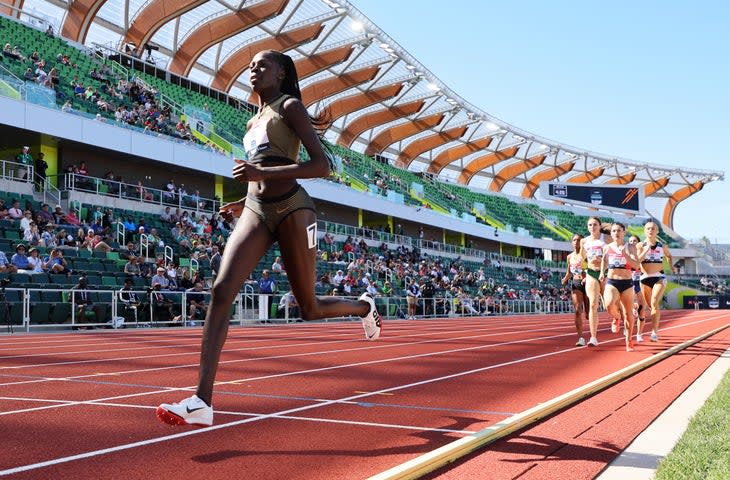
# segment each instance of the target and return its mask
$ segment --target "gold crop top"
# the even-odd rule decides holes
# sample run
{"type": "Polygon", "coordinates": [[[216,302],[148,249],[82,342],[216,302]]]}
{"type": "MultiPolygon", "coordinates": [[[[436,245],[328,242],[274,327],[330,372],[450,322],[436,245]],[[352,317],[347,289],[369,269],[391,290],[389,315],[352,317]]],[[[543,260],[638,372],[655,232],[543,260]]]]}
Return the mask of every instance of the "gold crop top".
{"type": "Polygon", "coordinates": [[[296,164],[298,157],[301,141],[294,131],[286,124],[280,112],[283,104],[291,96],[283,94],[270,104],[263,107],[258,114],[254,116],[243,139],[243,144],[247,154],[247,162],[258,163],[267,157],[286,157],[296,164]]]}

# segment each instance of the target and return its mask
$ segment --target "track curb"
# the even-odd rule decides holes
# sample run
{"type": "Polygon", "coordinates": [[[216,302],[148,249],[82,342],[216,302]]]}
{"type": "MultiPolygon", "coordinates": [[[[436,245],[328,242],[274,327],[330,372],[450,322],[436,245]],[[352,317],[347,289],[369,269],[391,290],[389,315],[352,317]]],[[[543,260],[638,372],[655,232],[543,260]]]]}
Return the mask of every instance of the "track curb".
{"type": "Polygon", "coordinates": [[[415,479],[466,456],[474,451],[508,435],[604,389],[677,353],[730,327],[728,323],[699,336],[651,356],[617,371],[510,417],[475,433],[452,442],[369,478],[369,480],[398,480],[415,479]]]}

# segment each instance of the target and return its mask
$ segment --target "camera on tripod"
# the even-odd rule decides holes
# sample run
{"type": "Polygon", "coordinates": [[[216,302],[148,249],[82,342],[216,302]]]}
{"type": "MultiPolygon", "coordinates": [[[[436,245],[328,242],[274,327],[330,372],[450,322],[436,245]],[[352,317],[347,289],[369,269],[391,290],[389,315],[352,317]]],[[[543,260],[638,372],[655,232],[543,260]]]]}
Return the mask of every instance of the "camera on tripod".
{"type": "Polygon", "coordinates": [[[10,279],[4,278],[2,279],[0,279],[0,288],[4,288],[6,287],[11,283],[10,279]]]}

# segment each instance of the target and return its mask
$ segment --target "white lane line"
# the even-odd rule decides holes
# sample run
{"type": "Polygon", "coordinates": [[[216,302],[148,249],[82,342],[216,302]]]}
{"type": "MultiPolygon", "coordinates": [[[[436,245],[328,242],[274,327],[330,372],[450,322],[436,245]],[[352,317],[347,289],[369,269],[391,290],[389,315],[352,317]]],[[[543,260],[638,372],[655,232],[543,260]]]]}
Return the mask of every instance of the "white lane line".
{"type": "MultiPolygon", "coordinates": [[[[200,347],[200,337],[188,345],[145,346],[122,349],[96,350],[98,349],[64,352],[31,354],[1,357],[0,360],[53,356],[105,353],[119,351],[148,350],[154,350],[167,348],[200,347]]],[[[442,330],[436,331],[419,329],[419,334],[397,335],[388,338],[423,336],[436,334],[460,332],[464,331],[464,327],[454,330],[454,325],[450,324],[451,330],[442,330]]],[[[0,369],[33,368],[47,366],[73,364],[73,362],[51,362],[45,363],[0,366],[0,369]]],[[[335,335],[329,334],[318,336],[308,336],[308,339],[326,339],[331,338],[335,341],[352,341],[353,332],[343,332],[335,335]]],[[[241,343],[280,342],[282,339],[268,337],[263,339],[242,339],[232,338],[226,340],[226,345],[241,343]]],[[[155,358],[155,354],[150,356],[126,357],[111,357],[103,359],[96,359],[77,362],[81,363],[93,361],[97,362],[144,358],[155,358]]],[[[483,325],[479,326],[484,330],[494,330],[514,328],[513,324],[483,325]]],[[[289,348],[293,346],[317,344],[317,342],[310,342],[305,344],[266,345],[255,347],[259,349],[268,348],[289,348]]],[[[172,354],[160,354],[159,356],[194,354],[199,354],[198,350],[187,352],[176,352],[172,354]]],[[[545,326],[545,321],[521,325],[522,328],[536,326],[545,326]]],[[[254,349],[254,347],[244,347],[239,349],[231,349],[226,351],[237,351],[249,349],[254,349]]],[[[298,341],[300,337],[287,338],[285,340],[298,341]]],[[[413,332],[412,328],[404,332],[413,332]]]]}
{"type": "MultiPolygon", "coordinates": [[[[175,337],[199,341],[202,329],[152,329],[137,331],[128,329],[112,331],[102,330],[69,334],[54,333],[43,337],[44,342],[30,341],[39,339],[36,335],[26,336],[22,333],[17,333],[7,342],[0,342],[0,347],[14,347],[3,350],[22,350],[30,347],[41,348],[63,348],[78,342],[88,342],[95,341],[97,346],[99,338],[111,340],[121,336],[125,339],[138,339],[134,342],[161,342],[165,343],[178,341],[175,337]],[[166,336],[163,338],[158,337],[162,332],[166,336]]],[[[329,331],[338,330],[346,333],[359,326],[359,322],[343,320],[344,321],[321,323],[295,323],[275,325],[231,325],[231,338],[250,338],[265,337],[273,339],[277,336],[294,338],[293,334],[301,335],[302,329],[317,332],[323,330],[329,331]]],[[[526,321],[536,321],[540,318],[545,319],[543,315],[521,315],[511,316],[462,317],[409,320],[388,319],[389,331],[394,328],[412,330],[413,323],[419,323],[419,330],[445,328],[452,328],[455,321],[462,325],[483,325],[487,323],[512,323],[526,321]]],[[[557,314],[567,318],[571,314],[557,314]]],[[[0,333],[0,338],[6,337],[0,333]]]]}
{"type": "MultiPolygon", "coordinates": [[[[573,347],[493,365],[433,378],[367,393],[286,410],[254,418],[250,418],[179,433],[87,452],[16,467],[0,471],[0,476],[8,475],[87,458],[173,440],[199,434],[268,419],[276,416],[285,415],[327,406],[344,401],[350,401],[368,397],[373,395],[392,392],[481,372],[502,367],[553,356],[586,348],[587,347],[573,347]]],[[[674,327],[679,328],[723,317],[719,316],[674,327]]],[[[150,394],[152,392],[146,392],[142,395],[150,394]]],[[[92,401],[79,403],[95,403],[92,401]]],[[[116,399],[112,397],[104,400],[116,399]]],[[[605,343],[616,341],[611,340],[605,343]]],[[[673,327],[663,329],[668,330],[673,327]]]]}
{"type": "MultiPolygon", "coordinates": [[[[444,342],[444,339],[431,339],[412,342],[404,342],[392,344],[381,344],[343,349],[336,349],[294,353],[290,354],[221,361],[218,365],[229,364],[237,364],[279,359],[325,355],[336,353],[346,353],[379,349],[431,344],[444,342]]],[[[188,364],[123,371],[105,372],[67,377],[46,377],[38,379],[16,381],[0,383],[0,387],[44,383],[50,381],[70,381],[108,376],[118,376],[126,374],[135,374],[164,371],[185,368],[199,368],[199,362],[188,364]]],[[[480,338],[496,336],[502,336],[503,332],[492,333],[451,338],[449,341],[480,338]]],[[[561,326],[560,327],[544,328],[526,331],[543,331],[568,329],[571,327],[561,326]]],[[[483,348],[484,344],[473,347],[465,347],[465,349],[483,348]]],[[[569,333],[556,336],[570,336],[569,333]]],[[[317,342],[318,346],[324,342],[317,342]]],[[[527,333],[523,330],[518,333],[527,333]]],[[[488,344],[492,345],[502,345],[500,344],[488,344]]],[[[421,336],[416,334],[411,336],[421,336]]]]}
{"type": "MultiPolygon", "coordinates": [[[[430,357],[445,354],[485,348],[493,348],[499,346],[516,344],[561,337],[570,334],[560,334],[551,336],[539,337],[514,341],[468,347],[418,354],[366,361],[348,364],[279,373],[256,377],[252,377],[222,382],[216,382],[215,386],[243,383],[297,375],[301,375],[368,365],[392,362],[416,358],[430,357]]],[[[193,389],[194,386],[186,387],[171,387],[159,390],[105,398],[99,400],[105,400],[125,398],[161,393],[178,390],[183,391],[193,389]]],[[[0,412],[0,416],[44,410],[74,405],[70,404],[68,405],[57,405],[29,408],[19,410],[0,412]]],[[[77,404],[83,404],[97,401],[96,399],[89,401],[78,401],[77,404]]],[[[282,356],[276,358],[284,358],[301,355],[300,353],[295,355],[282,356]]],[[[369,392],[364,395],[374,395],[379,392],[369,392]]]]}
{"type": "MultiPolygon", "coordinates": [[[[297,375],[301,375],[376,364],[395,362],[402,360],[427,357],[434,357],[438,355],[509,345],[556,338],[573,334],[571,333],[525,339],[494,344],[489,344],[458,349],[453,349],[375,360],[303,370],[287,372],[214,383],[217,386],[243,383],[297,375]]],[[[137,397],[175,391],[192,391],[196,386],[187,387],[171,387],[163,389],[93,400],[76,402],[76,404],[84,404],[116,399],[137,397]]],[[[12,411],[0,412],[0,416],[59,408],[75,405],[71,403],[66,405],[56,405],[30,408],[12,411]]],[[[664,328],[668,330],[705,322],[713,319],[706,319],[672,327],[664,328]]],[[[620,337],[601,343],[623,342],[624,338],[620,337]]],[[[363,394],[363,396],[377,395],[383,392],[376,391],[363,394]]],[[[588,348],[586,347],[573,347],[564,351],[570,351],[588,348]]]]}

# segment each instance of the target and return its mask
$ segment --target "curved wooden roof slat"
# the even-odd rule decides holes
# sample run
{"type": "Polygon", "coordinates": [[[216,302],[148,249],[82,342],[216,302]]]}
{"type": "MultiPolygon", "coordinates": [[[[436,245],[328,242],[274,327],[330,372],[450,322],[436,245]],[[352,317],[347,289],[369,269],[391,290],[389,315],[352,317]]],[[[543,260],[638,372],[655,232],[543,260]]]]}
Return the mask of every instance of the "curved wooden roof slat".
{"type": "Polygon", "coordinates": [[[396,161],[396,166],[407,169],[411,162],[420,155],[426,152],[434,149],[442,145],[460,138],[465,134],[468,128],[467,126],[462,126],[452,128],[429,136],[418,139],[412,142],[402,150],[396,161]]]}
{"type": "Polygon", "coordinates": [[[363,115],[352,121],[341,133],[337,141],[338,144],[349,148],[355,140],[359,136],[366,131],[389,122],[415,114],[423,108],[425,101],[421,100],[417,100],[408,103],[374,111],[363,115]]]}
{"type": "Polygon", "coordinates": [[[669,177],[665,177],[649,183],[644,186],[645,197],[649,197],[655,193],[659,190],[665,187],[669,182],[669,177]]]}
{"type": "Polygon", "coordinates": [[[493,179],[489,186],[489,190],[493,192],[500,192],[506,183],[512,179],[542,164],[547,157],[545,154],[540,154],[525,160],[508,165],[502,168],[493,179]]]}
{"type": "Polygon", "coordinates": [[[353,45],[346,45],[340,47],[316,53],[312,55],[298,59],[295,63],[297,74],[300,81],[308,77],[324,71],[324,70],[347,60],[354,50],[353,45]]]}
{"type": "Polygon", "coordinates": [[[541,182],[552,180],[559,177],[572,170],[577,162],[574,161],[568,161],[546,170],[537,173],[528,180],[522,191],[521,196],[527,198],[532,198],[538,189],[541,182]]]}
{"type": "Polygon", "coordinates": [[[366,148],[364,153],[370,156],[381,153],[389,146],[406,138],[428,129],[433,128],[440,124],[445,117],[445,113],[438,113],[390,127],[382,131],[374,138],[371,141],[366,148]]]}
{"type": "Polygon", "coordinates": [[[591,183],[595,179],[603,175],[605,168],[603,167],[597,167],[593,169],[567,179],[567,183],[591,183]]]}
{"type": "MultiPolygon", "coordinates": [[[[484,169],[515,156],[520,148],[517,144],[498,151],[489,153],[485,155],[476,158],[469,162],[462,170],[457,182],[465,185],[468,184],[476,173],[484,169]]],[[[437,162],[433,161],[432,164],[437,162]]]]}
{"type": "Polygon", "coordinates": [[[486,137],[473,141],[464,143],[447,149],[438,154],[428,167],[427,172],[438,175],[446,166],[470,154],[486,149],[492,143],[492,137],[486,137]]]}
{"type": "Polygon", "coordinates": [[[634,180],[636,176],[636,172],[630,172],[625,174],[611,179],[605,182],[605,184],[614,185],[622,185],[630,183],[634,180]]]}
{"type": "Polygon", "coordinates": [[[341,117],[394,97],[399,94],[404,84],[398,83],[380,87],[370,90],[339,98],[325,107],[325,115],[333,122],[341,117]]]}
{"type": "Polygon", "coordinates": [[[302,102],[307,106],[311,105],[324,98],[335,95],[355,86],[368,82],[374,79],[380,70],[380,66],[373,66],[349,72],[345,72],[339,75],[329,77],[311,84],[302,89],[302,102]]]}
{"type": "Polygon", "coordinates": [[[189,74],[198,58],[209,48],[237,34],[280,14],[286,7],[288,0],[266,0],[249,7],[215,18],[199,26],[189,34],[178,48],[170,62],[168,69],[173,73],[184,76],[189,74]]]}
{"type": "Polygon", "coordinates": [[[0,0],[0,13],[9,16],[9,17],[20,18],[20,14],[19,10],[22,10],[24,2],[24,0],[0,0]],[[16,7],[14,9],[9,7],[16,7]]]}
{"type": "Polygon", "coordinates": [[[688,198],[702,189],[704,185],[703,181],[699,181],[681,188],[673,193],[670,197],[665,206],[663,214],[663,223],[673,229],[673,215],[678,204],[688,198]]]}
{"type": "Polygon", "coordinates": [[[155,0],[148,3],[140,13],[133,20],[121,43],[133,43],[139,47],[141,47],[150,40],[165,23],[184,14],[189,11],[205,3],[208,0],[155,0]]]}
{"type": "Polygon", "coordinates": [[[74,41],[81,43],[85,42],[86,36],[94,18],[106,0],[76,0],[69,4],[66,17],[61,29],[61,35],[74,41]]]}
{"type": "Polygon", "coordinates": [[[298,28],[283,32],[276,36],[266,38],[250,44],[243,46],[230,56],[220,68],[210,86],[222,91],[228,92],[238,78],[248,67],[253,56],[261,50],[276,50],[284,52],[304,44],[318,37],[323,29],[323,23],[307,24],[298,28]]]}

